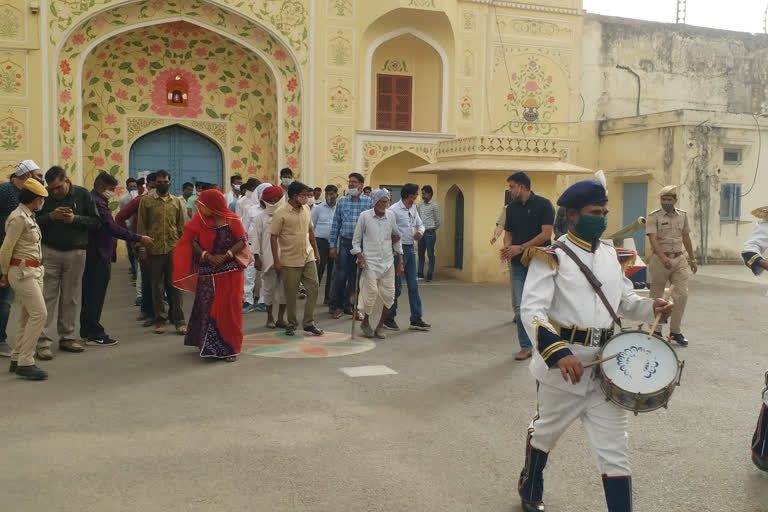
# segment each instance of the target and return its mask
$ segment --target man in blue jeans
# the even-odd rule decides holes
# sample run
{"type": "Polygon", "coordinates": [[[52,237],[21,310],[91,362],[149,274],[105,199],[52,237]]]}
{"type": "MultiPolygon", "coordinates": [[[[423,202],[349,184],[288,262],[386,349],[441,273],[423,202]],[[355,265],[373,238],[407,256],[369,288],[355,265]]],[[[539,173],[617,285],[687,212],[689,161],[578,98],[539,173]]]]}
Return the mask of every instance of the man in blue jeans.
{"type": "MultiPolygon", "coordinates": [[[[400,232],[403,255],[404,274],[407,282],[410,311],[410,329],[426,331],[432,327],[422,320],[422,306],[418,288],[416,253],[414,247],[414,242],[418,242],[424,235],[425,227],[414,204],[418,194],[419,189],[417,184],[407,183],[401,190],[401,200],[388,209],[394,213],[397,226],[400,232]]],[[[398,299],[402,291],[402,276],[395,276],[395,298],[392,306],[383,325],[388,330],[400,330],[395,320],[398,304],[398,299]]]]}
{"type": "MultiPolygon", "coordinates": [[[[531,180],[525,172],[516,172],[507,178],[511,202],[506,209],[504,245],[501,251],[502,257],[510,262],[510,274],[513,284],[515,318],[519,317],[522,296],[528,269],[521,262],[522,253],[529,247],[548,246],[551,242],[555,212],[551,201],[534,193],[531,189],[531,180]]],[[[532,344],[523,326],[523,322],[517,322],[518,337],[521,350],[515,357],[516,360],[524,360],[532,357],[532,344]]]]}
{"type": "Polygon", "coordinates": [[[356,272],[356,256],[351,254],[352,246],[352,240],[358,219],[362,212],[373,208],[372,200],[362,193],[364,185],[364,177],[358,173],[351,173],[348,177],[348,185],[347,194],[337,201],[328,241],[330,258],[336,261],[335,283],[331,298],[330,308],[334,319],[340,319],[345,313],[352,314],[352,307],[348,291],[348,282],[354,284],[356,272]]]}
{"type": "Polygon", "coordinates": [[[425,227],[425,232],[423,238],[418,241],[418,278],[424,278],[425,256],[428,256],[429,260],[428,269],[426,278],[427,282],[432,281],[435,267],[435,257],[436,231],[442,223],[441,211],[439,206],[433,199],[433,190],[430,185],[426,185],[421,188],[422,198],[422,202],[417,208],[420,217],[425,227]]]}

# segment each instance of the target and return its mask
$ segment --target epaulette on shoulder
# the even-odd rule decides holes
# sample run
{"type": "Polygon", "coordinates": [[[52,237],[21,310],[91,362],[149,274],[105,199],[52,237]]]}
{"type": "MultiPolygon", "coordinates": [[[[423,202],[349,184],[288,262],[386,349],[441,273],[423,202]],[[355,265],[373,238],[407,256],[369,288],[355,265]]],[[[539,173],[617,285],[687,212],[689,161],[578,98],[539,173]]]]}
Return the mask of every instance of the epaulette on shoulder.
{"type": "Polygon", "coordinates": [[[649,215],[652,215],[662,211],[664,210],[661,208],[659,208],[651,212],[650,213],[649,215]]]}
{"type": "Polygon", "coordinates": [[[751,214],[755,217],[760,220],[764,220],[764,221],[768,220],[768,206],[764,206],[756,209],[751,212],[751,214]]]}
{"type": "Polygon", "coordinates": [[[616,247],[615,249],[616,251],[618,260],[621,265],[623,271],[626,271],[628,267],[630,267],[634,265],[636,261],[637,257],[636,251],[628,249],[616,247]]]}
{"type": "Polygon", "coordinates": [[[524,252],[521,259],[522,264],[528,267],[534,258],[543,261],[551,268],[557,272],[559,265],[558,257],[555,250],[555,247],[552,246],[548,247],[535,247],[527,248],[524,252]]]}
{"type": "Polygon", "coordinates": [[[679,208],[676,208],[677,212],[683,213],[687,214],[687,211],[679,208]]]}

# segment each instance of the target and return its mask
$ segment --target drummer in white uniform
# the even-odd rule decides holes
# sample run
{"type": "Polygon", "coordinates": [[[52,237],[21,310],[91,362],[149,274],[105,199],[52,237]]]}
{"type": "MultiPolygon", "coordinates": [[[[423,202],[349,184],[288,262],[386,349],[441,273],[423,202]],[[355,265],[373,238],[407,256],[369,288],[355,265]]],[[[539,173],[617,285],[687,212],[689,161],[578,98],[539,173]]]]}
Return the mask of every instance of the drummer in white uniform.
{"type": "MultiPolygon", "coordinates": [[[[529,268],[521,304],[521,319],[536,349],[529,369],[538,382],[537,414],[529,426],[525,462],[518,488],[524,512],[543,511],[543,474],[549,453],[573,421],[581,419],[590,441],[603,482],[609,512],[628,512],[632,510],[632,487],[627,442],[627,411],[608,401],[593,376],[594,369],[584,370],[583,364],[595,359],[601,346],[612,336],[614,323],[611,314],[578,266],[562,249],[551,246],[527,249],[522,260],[529,268]]],[[[563,193],[556,204],[567,210],[569,231],[559,239],[585,264],[602,284],[601,288],[614,313],[652,324],[654,313],[661,314],[664,321],[671,312],[673,306],[666,301],[640,298],[634,291],[632,283],[625,277],[622,268],[631,264],[635,257],[634,251],[616,249],[599,241],[607,226],[608,202],[604,181],[586,180],[574,184],[563,193]]]]}
{"type": "MultiPolygon", "coordinates": [[[[755,209],[752,213],[758,221],[750,237],[745,243],[742,250],[742,256],[746,265],[757,275],[768,269],[768,261],[762,255],[768,247],[768,206],[755,209]]],[[[752,460],[757,467],[764,471],[768,471],[768,372],[766,372],[766,388],[763,393],[763,402],[756,429],[752,441],[752,460]]]]}

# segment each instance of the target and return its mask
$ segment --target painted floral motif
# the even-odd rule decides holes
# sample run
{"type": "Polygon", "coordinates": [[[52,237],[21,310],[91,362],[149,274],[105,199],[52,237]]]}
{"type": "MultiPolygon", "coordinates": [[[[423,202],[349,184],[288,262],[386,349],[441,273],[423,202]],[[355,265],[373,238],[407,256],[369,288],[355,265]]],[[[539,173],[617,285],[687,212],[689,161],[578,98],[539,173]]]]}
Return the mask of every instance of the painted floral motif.
{"type": "Polygon", "coordinates": [[[348,160],[350,148],[350,141],[341,135],[337,135],[330,140],[330,144],[329,155],[332,162],[336,164],[342,164],[347,162],[348,160]]]}
{"type": "Polygon", "coordinates": [[[23,142],[23,125],[14,119],[4,119],[0,121],[0,149],[11,152],[18,152],[22,148],[23,142]]]}
{"type": "Polygon", "coordinates": [[[341,86],[337,86],[332,88],[330,92],[330,103],[329,108],[332,113],[338,115],[346,115],[349,110],[351,102],[351,94],[349,90],[341,86]]]}
{"type": "Polygon", "coordinates": [[[463,120],[467,120],[471,118],[472,114],[472,100],[470,95],[468,91],[465,91],[463,96],[461,97],[460,102],[459,109],[463,120]]]}
{"type": "Polygon", "coordinates": [[[9,40],[23,40],[23,14],[15,8],[9,5],[2,5],[0,8],[0,39],[9,40]]]}
{"type": "MultiPolygon", "coordinates": [[[[228,108],[240,108],[244,101],[250,105],[255,98],[259,108],[276,100],[275,94],[281,94],[284,104],[302,105],[302,88],[298,81],[299,67],[286,47],[278,40],[249,19],[205,2],[190,0],[176,0],[169,2],[154,0],[144,0],[139,2],[117,6],[83,22],[64,44],[58,57],[57,94],[65,90],[74,91],[76,74],[73,70],[83,50],[90,42],[117,29],[169,15],[197,19],[250,42],[270,59],[281,80],[282,88],[277,88],[274,83],[260,90],[263,94],[258,98],[250,91],[248,101],[240,99],[245,92],[236,88],[239,84],[223,86],[233,88],[228,108]],[[297,86],[291,91],[284,86],[293,78],[297,78],[297,86]],[[85,37],[84,43],[76,36],[81,34],[85,37]]],[[[150,84],[159,70],[175,66],[186,67],[186,60],[206,57],[216,61],[217,66],[221,65],[223,55],[214,53],[197,33],[204,28],[186,22],[174,22],[160,37],[165,39],[125,44],[124,36],[116,38],[116,51],[132,54],[139,50],[137,43],[149,42],[150,55],[135,61],[130,69],[136,76],[125,76],[127,69],[110,69],[118,81],[127,78],[134,80],[133,88],[140,87],[145,95],[151,89],[150,84]],[[183,54],[184,65],[172,55],[167,57],[166,52],[183,54]],[[196,39],[197,45],[189,47],[196,39]]],[[[76,24],[82,12],[80,0],[57,0],[49,4],[50,16],[50,43],[56,45],[61,32],[76,24]]],[[[296,118],[286,118],[277,125],[282,141],[283,162],[276,163],[276,168],[287,164],[289,158],[295,163],[294,172],[300,173],[301,137],[288,137],[293,132],[302,133],[302,117],[300,112],[296,118]]],[[[207,67],[205,71],[194,71],[205,92],[202,118],[217,119],[205,107],[205,93],[211,94],[218,85],[220,69],[212,74],[207,67]],[[212,79],[200,79],[199,74],[205,74],[212,79]],[[217,84],[212,91],[211,84],[217,84]]],[[[58,102],[57,113],[70,127],[76,123],[76,109],[80,107],[80,93],[70,103],[58,102]]],[[[239,7],[267,10],[272,18],[278,16],[281,5],[289,3],[271,0],[249,4],[238,2],[239,7]]],[[[62,130],[58,134],[58,147],[77,148],[78,130],[62,130]]],[[[273,130],[266,130],[269,134],[257,142],[266,149],[260,160],[272,158],[276,151],[270,155],[277,138],[273,130]]],[[[281,13],[282,20],[301,19],[301,10],[291,1],[292,10],[288,9],[281,13]]],[[[95,98],[83,98],[84,105],[109,96],[100,82],[92,87],[97,91],[95,98]]],[[[248,70],[253,76],[264,75],[267,67],[254,62],[248,70]]],[[[76,171],[80,157],[76,153],[64,167],[69,171],[76,171]]],[[[99,73],[84,76],[84,87],[95,78],[108,81],[99,73]]],[[[277,32],[289,31],[301,39],[304,28],[284,28],[277,32]]],[[[301,62],[306,62],[306,49],[304,43],[296,46],[305,49],[295,51],[301,62]]],[[[232,54],[238,59],[247,53],[242,47],[235,47],[232,54]]],[[[265,116],[259,123],[275,122],[274,113],[269,113],[269,120],[265,116]]],[[[215,43],[223,38],[215,34],[205,40],[215,43]]],[[[151,101],[144,96],[138,106],[146,102],[148,110],[151,101]]],[[[154,28],[141,29],[141,33],[151,34],[154,28]]],[[[237,156],[241,163],[246,154],[242,152],[237,156]]],[[[89,58],[105,53],[96,50],[89,58]]],[[[113,0],[96,0],[103,5],[113,0]]],[[[132,103],[134,94],[128,94],[128,101],[132,103]]],[[[139,111],[145,115],[151,115],[152,111],[139,111]]],[[[108,108],[116,110],[116,104],[110,104],[108,108]]],[[[85,109],[83,120],[88,122],[85,109]]]]}
{"type": "Polygon", "coordinates": [[[375,166],[385,159],[404,151],[410,152],[418,156],[431,163],[435,162],[437,158],[437,144],[416,144],[364,142],[362,147],[363,157],[363,168],[362,173],[367,179],[375,166]]]}
{"type": "Polygon", "coordinates": [[[352,0],[330,0],[328,6],[329,12],[329,16],[342,17],[351,17],[353,14],[353,7],[352,0]]]}
{"type": "MultiPolygon", "coordinates": [[[[84,110],[83,142],[85,161],[85,182],[105,167],[111,174],[120,174],[126,156],[122,151],[130,145],[125,143],[124,123],[121,116],[157,115],[172,118],[204,118],[225,122],[213,123],[216,129],[226,131],[226,125],[230,125],[231,141],[225,136],[219,142],[229,148],[231,169],[253,169],[253,175],[277,167],[278,163],[273,160],[276,153],[273,142],[263,138],[264,133],[275,130],[276,98],[265,94],[265,89],[273,85],[274,79],[258,56],[206,29],[186,22],[175,22],[127,32],[102,43],[86,58],[83,97],[88,104],[84,110]],[[260,155],[244,149],[258,143],[269,149],[260,155]]],[[[61,105],[68,104],[62,96],[67,91],[62,91],[59,100],[61,105]]],[[[295,105],[295,115],[291,118],[294,122],[299,113],[295,105]]]]}
{"type": "Polygon", "coordinates": [[[506,97],[505,108],[511,115],[511,119],[493,131],[496,132],[506,131],[513,133],[544,135],[550,135],[554,128],[550,122],[553,116],[558,110],[556,97],[553,92],[553,77],[547,64],[543,64],[533,57],[529,57],[527,61],[520,65],[518,69],[510,74],[509,80],[511,85],[506,97]]]}
{"type": "Polygon", "coordinates": [[[343,31],[339,30],[334,37],[331,38],[328,43],[328,58],[330,66],[345,67],[351,63],[352,51],[352,44],[345,36],[343,31]]]}
{"type": "Polygon", "coordinates": [[[18,95],[22,89],[22,71],[20,67],[9,61],[0,64],[0,92],[11,95],[18,95]]]}
{"type": "Polygon", "coordinates": [[[436,8],[435,0],[407,0],[407,6],[411,7],[420,8],[436,8]]]}
{"type": "Polygon", "coordinates": [[[408,68],[405,59],[387,59],[382,67],[382,71],[393,73],[409,73],[408,68]]]}
{"type": "Polygon", "coordinates": [[[617,358],[617,364],[620,370],[628,377],[641,377],[647,379],[651,378],[656,372],[660,364],[651,351],[642,347],[634,346],[630,346],[619,354],[617,358]]]}

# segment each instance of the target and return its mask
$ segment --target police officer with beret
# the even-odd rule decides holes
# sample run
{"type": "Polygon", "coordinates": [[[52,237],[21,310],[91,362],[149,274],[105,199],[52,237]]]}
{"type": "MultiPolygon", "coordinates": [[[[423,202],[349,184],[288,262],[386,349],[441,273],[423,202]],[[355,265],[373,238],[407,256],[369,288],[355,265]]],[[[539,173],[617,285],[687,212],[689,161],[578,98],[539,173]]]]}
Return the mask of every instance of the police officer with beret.
{"type": "Polygon", "coordinates": [[[690,237],[690,229],[686,212],[675,207],[677,200],[677,188],[674,184],[662,188],[660,195],[662,208],[653,211],[647,218],[646,233],[649,238],[653,253],[648,262],[648,271],[651,282],[650,297],[661,298],[668,282],[672,285],[672,298],[674,306],[670,321],[670,339],[682,346],[688,346],[688,341],[681,331],[681,323],[688,296],[689,267],[694,275],[697,271],[697,264],[690,237]],[[684,257],[683,246],[689,258],[684,257]]]}

